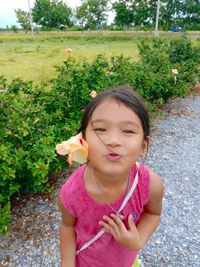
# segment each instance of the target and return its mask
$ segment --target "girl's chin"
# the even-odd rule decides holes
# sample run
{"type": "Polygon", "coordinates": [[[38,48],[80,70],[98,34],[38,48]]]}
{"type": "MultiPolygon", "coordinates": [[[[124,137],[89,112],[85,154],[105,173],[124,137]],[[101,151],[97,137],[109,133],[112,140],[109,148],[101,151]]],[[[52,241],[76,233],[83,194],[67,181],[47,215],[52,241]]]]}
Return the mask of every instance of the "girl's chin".
{"type": "Polygon", "coordinates": [[[100,166],[102,167],[98,166],[88,163],[89,167],[93,169],[97,172],[102,173],[102,175],[110,175],[115,176],[113,175],[118,175],[126,173],[126,172],[130,170],[126,168],[125,168],[122,166],[118,165],[114,165],[114,163],[112,166],[106,165],[108,166],[104,165],[100,166]]]}

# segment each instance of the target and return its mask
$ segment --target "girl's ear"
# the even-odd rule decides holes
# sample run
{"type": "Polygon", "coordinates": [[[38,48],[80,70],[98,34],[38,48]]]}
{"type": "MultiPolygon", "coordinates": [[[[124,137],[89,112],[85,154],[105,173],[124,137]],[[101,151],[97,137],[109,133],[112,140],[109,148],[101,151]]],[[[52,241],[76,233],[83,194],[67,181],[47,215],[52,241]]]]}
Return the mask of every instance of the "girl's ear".
{"type": "Polygon", "coordinates": [[[149,146],[151,142],[150,136],[148,136],[144,139],[141,150],[140,155],[142,157],[146,156],[146,155],[148,151],[149,146]]]}

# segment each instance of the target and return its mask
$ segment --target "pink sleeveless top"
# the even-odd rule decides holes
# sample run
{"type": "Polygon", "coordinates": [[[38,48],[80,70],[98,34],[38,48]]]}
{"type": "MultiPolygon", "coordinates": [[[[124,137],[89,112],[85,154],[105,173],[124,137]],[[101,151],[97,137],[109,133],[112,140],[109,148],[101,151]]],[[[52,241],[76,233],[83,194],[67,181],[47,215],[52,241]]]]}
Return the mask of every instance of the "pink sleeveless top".
{"type": "MultiPolygon", "coordinates": [[[[64,184],[61,189],[61,200],[64,206],[72,216],[74,216],[77,220],[75,227],[76,235],[76,247],[78,251],[82,246],[96,235],[102,228],[99,224],[99,221],[102,220],[103,215],[109,215],[113,212],[109,206],[105,204],[97,203],[86,191],[83,177],[84,171],[87,165],[83,165],[74,172],[64,184]]],[[[104,233],[101,237],[87,248],[79,253],[76,257],[76,267],[131,267],[133,264],[138,252],[129,250],[117,243],[109,233],[104,233]]],[[[126,218],[123,222],[127,225],[128,216],[131,214],[135,217],[135,224],[140,220],[140,216],[143,210],[144,205],[147,204],[149,198],[150,184],[150,177],[148,168],[144,165],[140,163],[138,173],[138,183],[136,188],[128,202],[121,213],[126,218]]],[[[125,193],[117,200],[111,204],[114,209],[118,210],[122,203],[126,193],[125,193]]],[[[134,180],[136,172],[136,167],[134,166],[131,170],[131,178],[130,180],[131,186],[134,180]]]]}

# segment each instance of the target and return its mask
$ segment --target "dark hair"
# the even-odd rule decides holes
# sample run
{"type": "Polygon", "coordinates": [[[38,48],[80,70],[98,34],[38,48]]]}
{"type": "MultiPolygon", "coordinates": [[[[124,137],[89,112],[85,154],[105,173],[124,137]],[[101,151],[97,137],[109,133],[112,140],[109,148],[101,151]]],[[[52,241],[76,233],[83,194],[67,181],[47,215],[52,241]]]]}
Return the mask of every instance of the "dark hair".
{"type": "Polygon", "coordinates": [[[131,87],[127,86],[119,86],[117,87],[108,89],[104,91],[99,93],[96,97],[91,100],[88,105],[85,109],[81,122],[80,131],[85,139],[85,135],[86,129],[94,111],[103,101],[108,99],[115,100],[122,103],[127,107],[134,111],[138,116],[142,124],[144,134],[144,138],[145,140],[150,133],[150,125],[148,111],[144,103],[144,102],[143,98],[134,91],[131,87]]]}

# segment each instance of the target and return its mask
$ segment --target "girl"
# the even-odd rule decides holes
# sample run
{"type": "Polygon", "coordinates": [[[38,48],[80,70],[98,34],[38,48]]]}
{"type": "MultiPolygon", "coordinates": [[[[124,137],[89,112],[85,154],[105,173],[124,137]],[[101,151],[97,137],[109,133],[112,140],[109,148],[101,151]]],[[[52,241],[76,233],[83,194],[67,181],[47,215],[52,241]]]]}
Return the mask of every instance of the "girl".
{"type": "Polygon", "coordinates": [[[142,157],[146,155],[150,141],[150,130],[148,113],[141,97],[128,87],[119,87],[114,89],[110,89],[100,93],[92,100],[86,108],[81,123],[82,143],[86,141],[88,145],[88,162],[76,170],[69,178],[62,187],[59,198],[59,204],[62,215],[62,221],[60,234],[61,254],[61,267],[127,267],[136,266],[138,252],[147,242],[159,224],[162,206],[163,190],[163,184],[159,176],[143,164],[137,162],[142,157]]]}

